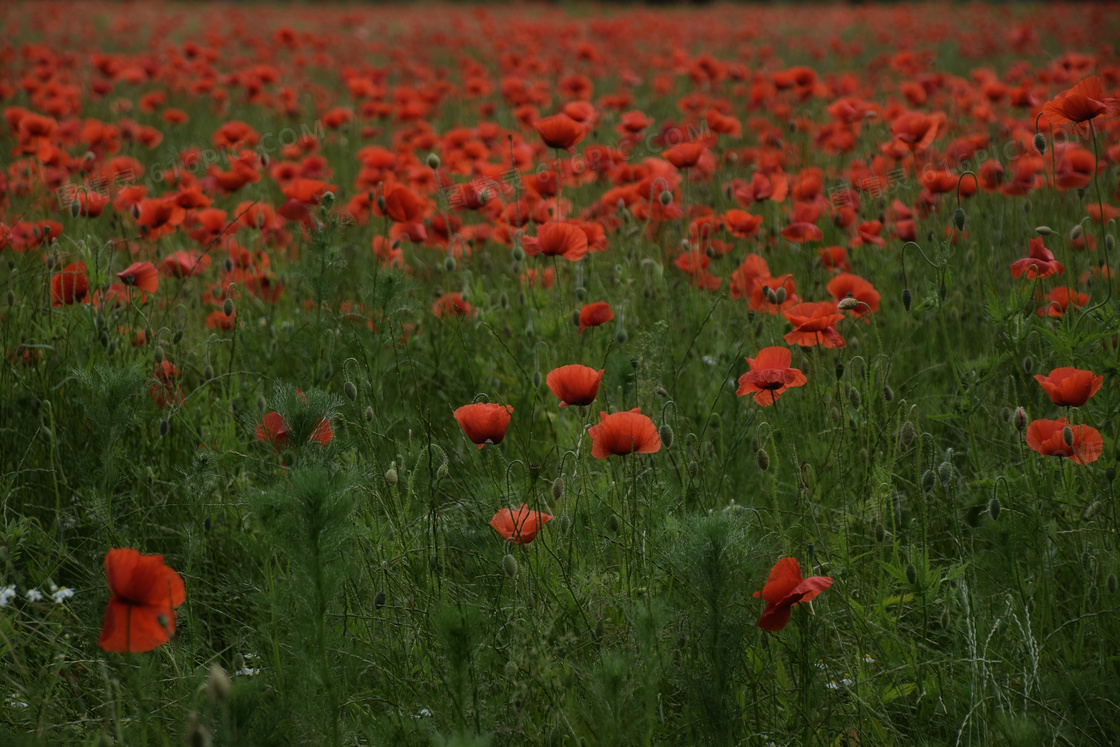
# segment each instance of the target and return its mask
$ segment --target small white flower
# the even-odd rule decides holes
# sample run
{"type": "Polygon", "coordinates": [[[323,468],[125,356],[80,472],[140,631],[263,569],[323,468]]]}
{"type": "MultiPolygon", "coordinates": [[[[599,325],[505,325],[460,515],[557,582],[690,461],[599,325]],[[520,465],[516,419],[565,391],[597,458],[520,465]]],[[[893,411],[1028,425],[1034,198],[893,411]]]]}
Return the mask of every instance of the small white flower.
{"type": "Polygon", "coordinates": [[[234,676],[254,676],[262,671],[258,668],[245,667],[234,672],[234,676]]]}
{"type": "Polygon", "coordinates": [[[426,717],[431,717],[433,714],[431,710],[427,708],[421,708],[419,712],[413,715],[413,719],[418,719],[426,717]]]}
{"type": "Polygon", "coordinates": [[[16,586],[13,584],[0,589],[0,609],[8,606],[11,600],[17,596],[16,586]]]}
{"type": "Polygon", "coordinates": [[[32,602],[38,602],[44,600],[44,595],[37,588],[32,588],[27,591],[25,595],[28,600],[32,602]]]}
{"type": "Polygon", "coordinates": [[[709,366],[716,366],[717,362],[715,358],[710,356],[706,355],[701,358],[702,362],[709,366]]]}
{"type": "Polygon", "coordinates": [[[60,604],[64,603],[68,599],[74,596],[74,591],[67,587],[56,588],[52,593],[51,596],[55,603],[60,604]]]}
{"type": "Polygon", "coordinates": [[[864,654],[863,658],[865,663],[870,665],[875,663],[875,659],[870,656],[871,655],[864,654]]]}
{"type": "Polygon", "coordinates": [[[9,707],[22,708],[28,708],[28,703],[24,701],[19,699],[16,694],[9,694],[6,700],[6,702],[9,707]]]}

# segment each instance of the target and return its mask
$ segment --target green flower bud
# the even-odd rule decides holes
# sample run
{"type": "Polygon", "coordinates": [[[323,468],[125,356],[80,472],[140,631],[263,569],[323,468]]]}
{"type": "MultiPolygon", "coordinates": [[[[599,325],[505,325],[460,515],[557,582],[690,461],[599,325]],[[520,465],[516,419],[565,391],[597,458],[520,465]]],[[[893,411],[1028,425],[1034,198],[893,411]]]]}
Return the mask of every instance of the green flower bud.
{"type": "Polygon", "coordinates": [[[512,581],[516,579],[518,568],[518,563],[512,554],[506,554],[502,559],[501,564],[503,571],[509,580],[512,581]]]}
{"type": "Polygon", "coordinates": [[[966,214],[962,207],[957,207],[954,213],[953,219],[953,223],[958,231],[963,231],[966,221],[966,214]]]}
{"type": "Polygon", "coordinates": [[[674,440],[674,432],[672,428],[669,424],[663,424],[659,429],[659,436],[663,445],[667,449],[671,448],[674,440]]]}
{"type": "Polygon", "coordinates": [[[1037,132],[1034,136],[1033,143],[1035,150],[1041,155],[1045,154],[1046,146],[1046,140],[1044,136],[1041,132],[1037,132]]]}
{"type": "Polygon", "coordinates": [[[999,515],[1001,511],[1001,505],[997,497],[993,497],[989,502],[988,507],[988,512],[992,520],[994,521],[998,520],[999,515]]]}
{"type": "Polygon", "coordinates": [[[917,569],[912,563],[908,563],[905,568],[905,575],[907,580],[912,586],[916,586],[918,581],[917,573],[917,569]]]}
{"type": "Polygon", "coordinates": [[[770,458],[768,453],[764,448],[760,448],[756,453],[756,461],[758,466],[761,471],[765,472],[769,469],[770,463],[770,458]]]}

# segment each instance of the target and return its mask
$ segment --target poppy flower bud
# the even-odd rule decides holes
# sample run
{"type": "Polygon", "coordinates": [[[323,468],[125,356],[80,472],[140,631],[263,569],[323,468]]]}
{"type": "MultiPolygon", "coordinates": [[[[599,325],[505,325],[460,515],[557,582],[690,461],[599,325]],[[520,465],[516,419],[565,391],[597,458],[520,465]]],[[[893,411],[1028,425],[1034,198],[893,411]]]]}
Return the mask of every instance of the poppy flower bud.
{"type": "Polygon", "coordinates": [[[81,205],[78,199],[74,199],[69,206],[69,211],[72,218],[76,218],[80,215],[81,211],[81,205]]]}
{"type": "Polygon", "coordinates": [[[373,602],[374,608],[376,611],[384,607],[386,603],[386,593],[383,591],[378,591],[375,595],[373,602]]]}
{"type": "Polygon", "coordinates": [[[1070,240],[1075,241],[1079,240],[1083,234],[1083,230],[1081,224],[1077,224],[1070,230],[1070,240]]]}
{"type": "Polygon", "coordinates": [[[963,231],[966,221],[966,213],[959,205],[954,212],[953,221],[954,225],[958,231],[963,231]]]}
{"type": "Polygon", "coordinates": [[[551,495],[553,500],[558,502],[563,498],[565,490],[565,483],[562,477],[558,477],[552,482],[551,489],[551,495]]]}
{"type": "Polygon", "coordinates": [[[853,297],[847,297],[838,301],[837,306],[838,310],[843,311],[850,311],[858,308],[861,302],[853,297]]]}
{"type": "Polygon", "coordinates": [[[664,190],[660,193],[659,200],[663,206],[668,206],[672,201],[672,194],[668,190],[664,190]]]}
{"type": "Polygon", "coordinates": [[[538,389],[542,384],[542,377],[541,373],[539,369],[533,371],[531,380],[533,388],[538,389]]]}
{"type": "Polygon", "coordinates": [[[1021,365],[1024,373],[1029,375],[1033,370],[1033,361],[1032,357],[1028,355],[1024,357],[1021,361],[1021,365]]]}
{"type": "Polygon", "coordinates": [[[929,493],[933,488],[936,483],[936,477],[934,471],[931,469],[925,471],[922,477],[922,487],[923,493],[929,493]]]}
{"type": "Polygon", "coordinates": [[[1083,514],[1083,520],[1090,520],[1099,512],[1102,506],[1101,502],[1099,500],[1093,502],[1085,511],[1083,514]]]}
{"type": "Polygon", "coordinates": [[[445,271],[449,272],[453,272],[456,268],[456,262],[455,258],[451,256],[446,256],[443,265],[445,271]]]}
{"type": "Polygon", "coordinates": [[[916,586],[918,580],[916,567],[912,563],[908,563],[905,568],[905,575],[907,580],[912,586],[916,586]]]}
{"type": "Polygon", "coordinates": [[[1106,582],[1106,587],[1109,594],[1115,594],[1117,590],[1117,579],[1114,573],[1110,573],[1107,577],[1106,582]]]}
{"type": "Polygon", "coordinates": [[[357,397],[357,389],[353,382],[349,381],[346,381],[343,388],[344,394],[350,401],[355,401],[357,397]]]}
{"type": "Polygon", "coordinates": [[[437,480],[443,480],[448,476],[449,472],[449,467],[447,462],[443,462],[439,467],[436,474],[437,480]]]}
{"type": "Polygon", "coordinates": [[[1038,132],[1034,135],[1033,144],[1037,152],[1041,155],[1045,154],[1046,146],[1046,140],[1044,136],[1041,132],[1038,132]]]}
{"type": "Polygon", "coordinates": [[[848,400],[853,409],[859,410],[862,402],[862,398],[859,390],[854,387],[850,387],[848,391],[848,400]]]}
{"type": "Polygon", "coordinates": [[[894,400],[894,394],[893,390],[889,385],[885,384],[883,387],[883,394],[885,401],[890,402],[894,400]]]}
{"type": "Polygon", "coordinates": [[[384,476],[387,484],[391,487],[395,486],[399,481],[399,477],[394,464],[391,464],[387,471],[385,472],[384,476]]]}
{"type": "Polygon", "coordinates": [[[129,209],[130,213],[134,219],[138,221],[141,217],[142,211],[139,203],[133,203],[129,209]]]}
{"type": "Polygon", "coordinates": [[[942,484],[947,487],[951,485],[953,478],[953,467],[950,461],[943,461],[938,467],[938,478],[941,483],[942,484]]]}
{"type": "Polygon", "coordinates": [[[619,344],[623,344],[628,340],[628,335],[625,329],[619,326],[616,331],[614,337],[615,342],[619,344]]]}
{"type": "Polygon", "coordinates": [[[1027,424],[1027,412],[1021,407],[1016,407],[1013,414],[1014,422],[1017,430],[1021,431],[1025,429],[1027,424]]]}
{"type": "Polygon", "coordinates": [[[694,460],[689,462],[687,466],[687,470],[689,477],[694,479],[698,476],[699,470],[699,464],[694,460]]]}
{"type": "Polygon", "coordinates": [[[200,724],[196,713],[192,711],[188,714],[186,733],[186,742],[191,747],[210,747],[211,741],[209,730],[204,726],[200,724]]]}
{"type": "Polygon", "coordinates": [[[607,525],[608,529],[613,533],[617,533],[621,527],[621,523],[617,515],[612,513],[608,518],[607,525]]]}
{"type": "Polygon", "coordinates": [[[271,160],[267,153],[261,153],[260,156],[261,166],[267,169],[270,164],[271,160]]]}
{"type": "Polygon", "coordinates": [[[885,541],[886,537],[886,533],[885,528],[882,523],[877,523],[875,529],[875,533],[877,542],[881,543],[885,541]]]}
{"type": "Polygon", "coordinates": [[[511,255],[516,262],[520,262],[524,260],[525,256],[526,256],[524,251],[520,244],[515,244],[515,245],[511,253],[511,255]]]}
{"type": "Polygon", "coordinates": [[[6,297],[7,305],[10,307],[14,307],[16,304],[17,298],[14,292],[8,291],[6,297]]]}
{"type": "Polygon", "coordinates": [[[938,289],[938,295],[940,300],[944,301],[947,296],[947,287],[943,282],[938,289]]]}
{"type": "Polygon", "coordinates": [[[784,303],[787,299],[788,295],[786,290],[784,286],[780,286],[774,293],[776,298],[776,305],[780,305],[784,303]]]}
{"type": "Polygon", "coordinates": [[[384,213],[386,206],[386,201],[384,195],[379,195],[377,198],[377,205],[380,212],[384,213]]]}
{"type": "Polygon", "coordinates": [[[1001,510],[1001,505],[997,497],[993,497],[989,502],[987,510],[992,520],[997,521],[1001,510]]]}
{"type": "Polygon", "coordinates": [[[163,349],[160,345],[156,345],[153,351],[153,356],[155,364],[158,365],[164,362],[165,358],[163,349]]]}
{"type": "Polygon", "coordinates": [[[51,431],[48,427],[44,425],[39,429],[38,434],[39,438],[45,443],[50,443],[53,439],[53,435],[51,431]]]}
{"type": "Polygon", "coordinates": [[[1105,238],[1105,246],[1108,251],[1112,251],[1115,246],[1115,240],[1112,234],[1107,234],[1105,238]]]}
{"type": "Polygon", "coordinates": [[[1048,226],[1044,225],[1036,226],[1036,233],[1042,236],[1049,236],[1053,234],[1053,230],[1048,226]]]}
{"type": "Polygon", "coordinates": [[[502,559],[501,564],[503,571],[510,581],[515,581],[518,569],[518,564],[516,558],[510,554],[506,554],[502,559]]]}
{"type": "Polygon", "coordinates": [[[160,436],[163,437],[167,436],[169,432],[169,421],[166,419],[162,419],[158,426],[158,431],[160,436]]]}
{"type": "Polygon", "coordinates": [[[433,153],[429,153],[427,160],[427,164],[431,169],[435,170],[439,168],[441,164],[441,159],[437,154],[433,153]]]}
{"type": "Polygon", "coordinates": [[[1064,443],[1068,446],[1072,447],[1074,442],[1074,438],[1072,428],[1068,425],[1063,428],[1062,435],[1064,443]]]}
{"type": "Polygon", "coordinates": [[[908,313],[910,311],[912,302],[912,294],[909,288],[904,288],[902,292],[902,301],[905,309],[908,313]]]}
{"type": "Polygon", "coordinates": [[[668,424],[663,424],[659,429],[659,436],[665,449],[671,448],[675,435],[672,427],[668,424]]]}
{"type": "Polygon", "coordinates": [[[213,379],[215,374],[213,366],[211,364],[207,364],[204,368],[203,373],[203,379],[208,380],[213,379]]]}
{"type": "Polygon", "coordinates": [[[334,191],[324,191],[321,198],[321,202],[324,206],[328,206],[332,204],[336,198],[334,191]]]}
{"type": "Polygon", "coordinates": [[[911,421],[905,421],[900,428],[898,438],[899,449],[902,451],[908,450],[913,443],[917,436],[916,428],[911,421]]]}
{"type": "Polygon", "coordinates": [[[769,303],[773,305],[778,305],[776,290],[766,285],[764,292],[769,303]]]}
{"type": "Polygon", "coordinates": [[[223,262],[223,269],[226,273],[232,272],[234,266],[232,258],[227,257],[223,262]]]}
{"type": "Polygon", "coordinates": [[[760,470],[764,472],[768,471],[770,464],[770,458],[768,453],[764,448],[760,448],[756,454],[756,461],[760,470]]]}
{"type": "Polygon", "coordinates": [[[210,668],[206,687],[207,691],[211,698],[218,701],[227,699],[230,695],[231,689],[231,683],[228,675],[222,667],[215,662],[210,668]]]}

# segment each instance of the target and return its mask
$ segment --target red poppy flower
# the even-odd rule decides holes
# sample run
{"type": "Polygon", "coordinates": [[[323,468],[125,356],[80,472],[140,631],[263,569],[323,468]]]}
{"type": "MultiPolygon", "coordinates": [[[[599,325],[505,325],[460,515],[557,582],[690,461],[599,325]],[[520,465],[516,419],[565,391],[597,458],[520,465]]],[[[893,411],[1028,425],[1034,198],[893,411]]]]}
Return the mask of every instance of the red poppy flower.
{"type": "Polygon", "coordinates": [[[1061,318],[1072,306],[1074,311],[1083,306],[1089,301],[1089,295],[1076,291],[1071,292],[1066,286],[1059,286],[1052,289],[1048,295],[1049,303],[1036,311],[1039,316],[1047,316],[1061,318]]]}
{"type": "Polygon", "coordinates": [[[111,594],[98,643],[103,650],[114,653],[132,653],[149,651],[167,642],[175,631],[175,608],[185,602],[185,588],[181,577],[164,563],[162,555],[143,555],[135,549],[110,549],[105,558],[105,570],[111,594]]]}
{"type": "Polygon", "coordinates": [[[385,194],[385,212],[391,220],[397,223],[410,224],[422,221],[427,211],[427,203],[410,189],[402,185],[398,184],[385,194]]]}
{"type": "Polygon", "coordinates": [[[585,136],[585,128],[566,114],[557,114],[537,120],[534,127],[547,147],[559,149],[570,149],[585,136]]]}
{"type": "Polygon", "coordinates": [[[159,278],[156,267],[149,261],[135,263],[116,275],[126,286],[133,286],[147,293],[154,293],[158,290],[159,278]]]}
{"type": "Polygon", "coordinates": [[[657,453],[661,447],[661,441],[657,429],[650,418],[641,414],[639,408],[628,411],[609,414],[600,412],[600,423],[590,428],[588,433],[592,439],[592,456],[598,459],[604,459],[614,455],[626,455],[632,453],[657,453]]]}
{"type": "Polygon", "coordinates": [[[443,293],[433,304],[431,313],[440,318],[458,316],[469,316],[473,314],[473,307],[457,292],[451,293],[443,293]]]}
{"type": "Polygon", "coordinates": [[[770,406],[787,388],[803,386],[808,380],[800,370],[790,368],[792,356],[789,349],[775,346],[761,349],[755,358],[745,358],[751,369],[739,378],[739,387],[735,394],[740,397],[753,393],[755,402],[762,406],[770,406]]]}
{"type": "Polygon", "coordinates": [[[584,305],[581,309],[579,315],[579,335],[587,328],[599,326],[606,323],[614,318],[613,310],[607,302],[595,302],[595,303],[584,305]]]}
{"type": "Polygon", "coordinates": [[[546,378],[547,385],[554,395],[561,400],[560,407],[571,406],[585,406],[591,404],[597,395],[604,371],[577,364],[572,364],[557,368],[549,372],[546,378]]]}
{"type": "Polygon", "coordinates": [[[1082,406],[1101,388],[1103,381],[1103,376],[1096,376],[1090,371],[1067,367],[1053,369],[1047,376],[1035,375],[1034,377],[1050,397],[1051,401],[1057,405],[1078,407],[1082,406]]]}
{"type": "MultiPolygon", "coordinates": [[[[255,432],[255,438],[272,444],[277,452],[287,447],[290,442],[288,424],[278,412],[269,412],[264,415],[255,432]]],[[[331,442],[333,438],[333,429],[328,419],[323,418],[308,439],[308,443],[314,441],[324,446],[331,442]]]]}
{"type": "Polygon", "coordinates": [[[521,504],[519,508],[515,511],[508,508],[504,508],[497,512],[491,520],[490,525],[510,544],[524,545],[530,543],[535,537],[542,526],[554,517],[537,510],[530,510],[526,504],[521,504]]]}
{"type": "Polygon", "coordinates": [[[687,169],[695,166],[703,155],[706,149],[705,144],[700,142],[693,142],[691,143],[683,143],[669,149],[664,152],[664,158],[674,165],[677,169],[687,169]]]}
{"type": "Polygon", "coordinates": [[[755,235],[762,224],[764,217],[753,215],[744,210],[736,209],[730,209],[724,215],[724,221],[728,229],[732,235],[738,238],[749,238],[755,235]]]}
{"type": "Polygon", "coordinates": [[[1043,119],[1054,125],[1061,125],[1067,123],[1082,123],[1099,116],[1114,116],[1120,114],[1120,100],[1104,96],[1102,79],[1098,76],[1092,76],[1084,79],[1071,88],[1058,94],[1054,99],[1043,106],[1043,119]]]}
{"type": "Polygon", "coordinates": [[[783,337],[787,344],[809,347],[819,344],[827,348],[843,348],[847,342],[839,335],[834,325],[844,318],[843,313],[839,312],[833,302],[823,301],[812,303],[802,303],[783,311],[783,315],[796,328],[783,337]]]}
{"type": "Polygon", "coordinates": [[[541,255],[548,256],[560,256],[570,261],[576,262],[583,258],[589,248],[587,235],[581,227],[575,224],[550,221],[542,224],[538,228],[536,237],[524,237],[523,244],[526,254],[533,256],[541,255]]]}
{"type": "Polygon", "coordinates": [[[166,275],[185,278],[201,274],[210,266],[211,258],[207,255],[194,251],[180,251],[175,252],[164,259],[161,264],[161,268],[166,275]]]}
{"type": "Polygon", "coordinates": [[[833,579],[821,576],[803,578],[799,564],[795,558],[789,557],[781,559],[774,565],[762,590],[753,594],[755,598],[763,598],[767,604],[758,622],[758,627],[771,632],[778,632],[786,626],[790,618],[792,607],[799,603],[811,601],[832,585],[833,579]]]}
{"type": "Polygon", "coordinates": [[[1011,264],[1011,273],[1014,278],[1018,278],[1025,273],[1028,279],[1045,278],[1055,274],[1060,275],[1064,274],[1064,267],[1060,262],[1056,261],[1053,253],[1043,245],[1043,237],[1037,237],[1030,240],[1029,245],[1029,254],[1027,258],[1017,260],[1011,264]]]}
{"type": "Polygon", "coordinates": [[[163,360],[155,366],[154,377],[157,381],[150,387],[150,397],[157,406],[163,409],[170,403],[179,404],[182,400],[182,396],[179,383],[180,377],[180,370],[168,360],[163,360]]]}
{"type": "Polygon", "coordinates": [[[800,244],[809,241],[819,241],[823,239],[823,233],[821,229],[813,223],[805,222],[796,222],[782,229],[781,235],[791,242],[800,244]]]}
{"type": "Polygon", "coordinates": [[[853,298],[861,304],[850,311],[853,317],[861,317],[865,314],[879,311],[880,295],[870,282],[856,275],[848,273],[839,273],[827,285],[828,292],[839,302],[846,298],[853,298]]]}
{"type": "Polygon", "coordinates": [[[62,271],[53,275],[51,281],[51,288],[52,308],[64,305],[70,305],[83,300],[88,294],[88,280],[86,274],[86,267],[84,262],[76,262],[65,266],[62,271]]]}
{"type": "Polygon", "coordinates": [[[1067,457],[1076,463],[1083,465],[1096,461],[1103,453],[1103,440],[1098,430],[1086,425],[1070,426],[1065,418],[1054,420],[1035,420],[1028,425],[1026,432],[1026,443],[1033,450],[1042,455],[1067,457]],[[1067,426],[1071,442],[1066,442],[1067,426]]]}
{"type": "Polygon", "coordinates": [[[511,418],[513,406],[493,403],[478,403],[464,406],[457,409],[453,414],[467,436],[480,450],[487,442],[497,445],[504,439],[511,418]]]}

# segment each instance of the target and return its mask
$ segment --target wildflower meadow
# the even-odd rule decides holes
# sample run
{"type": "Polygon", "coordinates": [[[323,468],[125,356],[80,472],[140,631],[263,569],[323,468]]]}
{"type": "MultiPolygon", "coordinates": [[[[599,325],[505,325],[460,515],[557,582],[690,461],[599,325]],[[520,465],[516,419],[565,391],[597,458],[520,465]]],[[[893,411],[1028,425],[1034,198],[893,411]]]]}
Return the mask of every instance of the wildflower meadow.
{"type": "Polygon", "coordinates": [[[1114,489],[1119,447],[1120,4],[1079,4],[330,4],[49,0],[0,6],[0,745],[759,745],[1015,746],[1120,744],[1120,519],[1114,489]]]}

